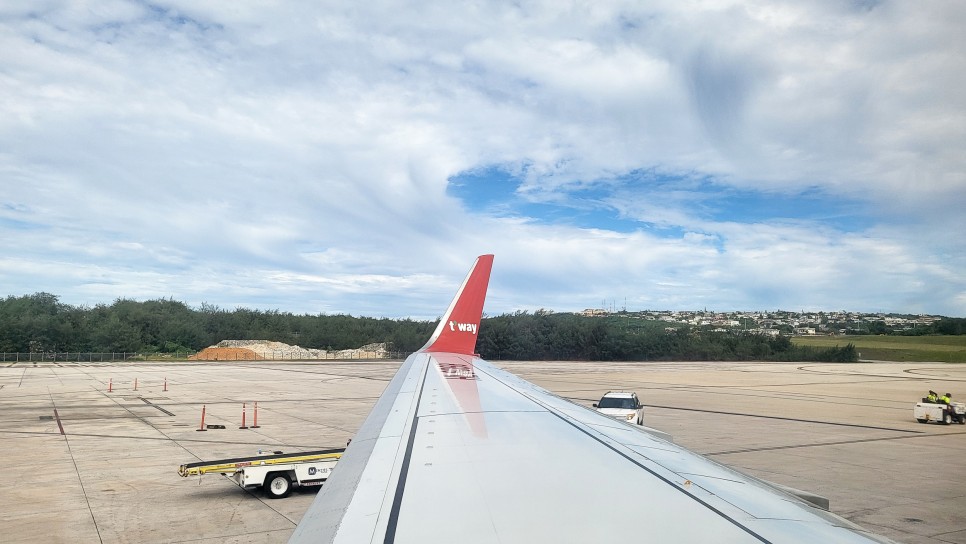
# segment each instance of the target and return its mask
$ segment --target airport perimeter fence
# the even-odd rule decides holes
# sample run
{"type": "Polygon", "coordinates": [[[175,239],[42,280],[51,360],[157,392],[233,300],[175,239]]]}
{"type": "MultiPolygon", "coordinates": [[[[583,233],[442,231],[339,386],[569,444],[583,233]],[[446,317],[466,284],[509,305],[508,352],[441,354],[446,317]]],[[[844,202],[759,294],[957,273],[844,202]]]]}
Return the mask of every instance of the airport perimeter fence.
{"type": "MultiPolygon", "coordinates": [[[[93,352],[35,352],[31,353],[19,352],[0,352],[0,362],[32,362],[36,363],[53,362],[105,362],[187,360],[198,351],[168,353],[108,352],[99,353],[93,352]]],[[[191,360],[216,361],[241,361],[266,360],[273,361],[358,360],[401,360],[408,356],[410,352],[338,352],[324,353],[314,357],[307,357],[303,354],[283,351],[277,351],[263,355],[252,353],[224,353],[209,357],[191,360]]]]}
{"type": "MultiPolygon", "coordinates": [[[[146,359],[146,355],[135,352],[103,352],[99,353],[91,352],[33,352],[29,353],[19,352],[0,352],[0,361],[5,362],[107,362],[141,360],[146,359]]],[[[183,352],[179,354],[165,354],[160,358],[184,359],[195,352],[183,352]]]]}

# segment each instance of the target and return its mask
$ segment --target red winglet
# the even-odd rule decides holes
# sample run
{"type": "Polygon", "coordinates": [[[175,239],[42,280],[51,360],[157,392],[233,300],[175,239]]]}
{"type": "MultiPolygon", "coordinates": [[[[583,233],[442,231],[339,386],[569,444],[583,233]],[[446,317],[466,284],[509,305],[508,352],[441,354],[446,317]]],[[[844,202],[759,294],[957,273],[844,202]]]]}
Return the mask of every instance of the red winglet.
{"type": "Polygon", "coordinates": [[[443,352],[470,355],[474,354],[491,269],[494,255],[480,255],[467,276],[431,338],[421,350],[428,352],[443,352]]]}

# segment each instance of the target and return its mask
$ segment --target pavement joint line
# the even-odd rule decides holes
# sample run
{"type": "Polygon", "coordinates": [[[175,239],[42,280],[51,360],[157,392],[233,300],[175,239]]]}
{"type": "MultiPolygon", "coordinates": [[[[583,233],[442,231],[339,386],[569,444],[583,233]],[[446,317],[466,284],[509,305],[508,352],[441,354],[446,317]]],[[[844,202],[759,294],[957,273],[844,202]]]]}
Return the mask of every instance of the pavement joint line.
{"type": "Polygon", "coordinates": [[[392,376],[364,376],[360,375],[346,376],[335,376],[329,372],[319,372],[300,369],[275,368],[271,367],[264,367],[252,366],[252,368],[267,370],[276,370],[288,372],[304,373],[308,374],[332,376],[331,380],[325,380],[328,381],[353,379],[363,379],[389,382],[392,376]]]}
{"type": "MultiPolygon", "coordinates": [[[[675,384],[674,389],[692,390],[697,389],[712,393],[719,393],[723,390],[763,394],[772,393],[771,399],[774,394],[784,395],[784,398],[795,400],[817,400],[825,402],[829,399],[844,399],[870,401],[880,401],[880,399],[871,398],[861,398],[853,396],[832,395],[825,393],[806,393],[791,391],[778,391],[772,390],[780,387],[793,386],[828,385],[819,383],[800,382],[791,384],[763,384],[751,386],[717,385],[706,385],[698,386],[683,384],[675,384]]],[[[860,382],[836,382],[836,385],[860,383],[882,383],[895,380],[871,380],[860,382]]],[[[661,388],[648,387],[651,389],[661,390],[661,388]]]]}
{"type": "MultiPolygon", "coordinates": [[[[914,375],[916,375],[916,371],[929,370],[936,370],[933,366],[928,368],[924,368],[904,369],[903,372],[914,375]]],[[[944,381],[966,381],[966,380],[954,378],[944,378],[944,381]]],[[[924,380],[928,379],[932,380],[935,378],[931,377],[924,376],[917,379],[924,380]]]]}
{"type": "MultiPolygon", "coordinates": [[[[862,399],[854,397],[849,397],[852,402],[833,401],[829,399],[839,399],[844,398],[835,395],[813,394],[797,394],[793,392],[781,392],[758,389],[750,389],[742,387],[729,387],[723,390],[715,386],[701,388],[707,392],[712,394],[759,398],[780,398],[802,402],[817,402],[824,405],[835,404],[846,406],[870,406],[870,402],[879,402],[879,399],[862,399]]],[[[886,408],[894,408],[890,406],[875,405],[875,407],[886,408]]],[[[682,388],[684,390],[690,390],[695,388],[682,388]]],[[[760,386],[764,388],[773,386],[760,386]]],[[[902,410],[908,408],[903,406],[902,410]]]]}
{"type": "MultiPolygon", "coordinates": [[[[352,434],[353,430],[346,429],[310,419],[290,414],[287,414],[287,417],[293,419],[320,426],[352,434]]],[[[225,401],[217,401],[213,403],[207,403],[210,404],[237,404],[239,401],[227,398],[228,397],[221,397],[225,401]]],[[[267,409],[262,409],[266,411],[272,412],[271,408],[267,409]]],[[[340,399],[332,399],[335,400],[342,400],[340,399]]],[[[275,401],[270,401],[274,403],[275,401]]]]}
{"type": "Polygon", "coordinates": [[[645,407],[663,409],[683,411],[697,412],[736,416],[778,420],[838,426],[895,432],[915,434],[924,434],[924,431],[900,429],[886,427],[867,425],[825,421],[804,419],[786,417],[723,411],[669,406],[644,404],[645,407]]]}
{"type": "Polygon", "coordinates": [[[90,371],[86,371],[82,370],[80,372],[89,378],[90,380],[103,383],[103,381],[98,379],[91,375],[90,371]]]}
{"type": "MultiPolygon", "coordinates": [[[[225,535],[229,537],[238,537],[252,535],[258,535],[279,532],[290,532],[291,529],[286,528],[284,529],[258,530],[234,535],[225,535]]],[[[210,541],[211,537],[202,537],[202,538],[171,541],[170,544],[185,544],[202,541],[210,541]]]]}
{"type": "MultiPolygon", "coordinates": [[[[911,380],[920,381],[934,379],[926,376],[916,376],[902,377],[880,374],[863,374],[856,372],[839,372],[816,370],[809,367],[818,366],[825,366],[823,365],[805,365],[797,368],[801,371],[825,375],[840,375],[844,376],[848,375],[855,376],[866,376],[882,378],[911,380]]],[[[944,381],[966,381],[958,378],[944,378],[944,381]]],[[[905,370],[903,372],[909,372],[905,370]]]]}
{"type": "MultiPolygon", "coordinates": [[[[298,526],[298,521],[293,519],[280,511],[271,503],[267,502],[265,497],[255,493],[254,489],[247,488],[243,490],[250,496],[254,498],[273,511],[291,523],[293,527],[298,526]]],[[[226,474],[224,477],[230,479],[226,474]]]]}
{"type": "Polygon", "coordinates": [[[954,435],[966,435],[966,432],[955,432],[957,433],[925,434],[925,433],[912,436],[883,437],[877,438],[859,439],[843,441],[818,442],[820,443],[777,446],[754,448],[715,452],[703,453],[702,455],[709,456],[724,455],[791,449],[840,445],[885,441],[938,437],[954,435]]]}
{"type": "MultiPolygon", "coordinates": [[[[103,540],[95,517],[93,511],[88,494],[75,459],[69,440],[61,425],[61,433],[64,437],[64,441],[67,447],[70,458],[75,470],[75,474],[77,478],[86,502],[91,519],[98,537],[98,541],[103,544],[103,540]]],[[[56,416],[56,403],[48,386],[48,394],[56,416]]],[[[58,425],[61,424],[58,417],[58,425]]]]}
{"type": "MultiPolygon", "coordinates": [[[[924,431],[899,429],[884,427],[836,422],[804,419],[735,412],[720,411],[704,409],[676,407],[662,405],[642,404],[646,407],[679,411],[686,411],[738,416],[781,420],[797,422],[861,428],[918,434],[924,431]]],[[[576,401],[594,402],[596,398],[591,399],[582,397],[564,397],[569,400],[576,401]]],[[[854,403],[840,403],[847,406],[854,406],[854,403]]],[[[879,407],[883,408],[898,409],[889,407],[879,407]]]]}
{"type": "MultiPolygon", "coordinates": [[[[773,395],[750,395],[741,391],[753,391],[759,393],[778,393],[778,391],[763,391],[758,388],[782,387],[786,384],[764,384],[752,389],[742,386],[700,385],[672,383],[640,383],[633,386],[625,383],[623,389],[629,389],[665,391],[672,390],[692,391],[696,389],[701,391],[724,395],[755,396],[764,396],[772,399],[773,395]]],[[[835,396],[814,394],[810,395],[797,394],[793,392],[781,392],[786,395],[792,395],[791,398],[805,402],[811,401],[820,402],[822,397],[827,398],[836,398],[835,396]]],[[[875,380],[848,382],[836,382],[835,385],[846,385],[873,382],[878,383],[892,381],[908,382],[911,378],[901,377],[890,380],[875,380]]],[[[603,382],[584,381],[581,383],[600,385],[602,389],[613,389],[617,387],[611,382],[603,382]]],[[[822,385],[820,382],[810,383],[806,381],[789,385],[796,386],[822,385]]],[[[577,391],[592,391],[589,389],[583,388],[577,391]]],[[[840,403],[844,405],[853,405],[856,403],[840,403]]],[[[565,390],[556,390],[560,393],[565,390]]]]}
{"type": "Polygon", "coordinates": [[[60,376],[56,371],[55,367],[50,367],[50,373],[57,379],[61,386],[64,386],[64,383],[60,376]]]}
{"type": "MultiPolygon", "coordinates": [[[[148,437],[128,435],[115,435],[92,433],[80,433],[72,432],[70,436],[75,437],[104,438],[112,438],[154,441],[169,441],[173,442],[223,444],[226,445],[249,445],[253,444],[250,440],[240,441],[209,440],[203,439],[183,439],[179,441],[165,437],[148,437]]],[[[308,450],[331,449],[341,448],[342,446],[311,444],[312,445],[298,444],[274,444],[273,446],[288,448],[296,448],[308,450]]],[[[0,435],[4,434],[27,435],[27,437],[57,436],[49,432],[25,431],[12,431],[0,430],[0,435]]]]}
{"type": "MultiPolygon", "coordinates": [[[[950,531],[932,534],[928,535],[932,538],[939,538],[945,535],[953,534],[963,532],[960,530],[953,530],[955,531],[950,531]]],[[[944,540],[944,542],[956,542],[954,541],[948,541],[944,540]]]]}
{"type": "MultiPolygon", "coordinates": [[[[766,393],[780,393],[776,391],[770,391],[765,388],[774,388],[790,386],[824,385],[819,382],[800,382],[792,384],[763,384],[752,387],[744,386],[719,385],[709,384],[705,385],[683,384],[657,384],[649,383],[639,385],[637,389],[662,391],[675,390],[691,391],[696,389],[707,392],[719,394],[737,394],[743,396],[765,396],[772,399],[775,395],[766,395],[766,393]],[[761,393],[761,395],[751,395],[747,393],[731,393],[731,391],[761,393]]],[[[798,393],[794,392],[781,392],[786,398],[804,401],[814,400],[824,402],[830,398],[843,398],[835,395],[798,393]]],[[[836,382],[835,385],[845,385],[870,382],[879,383],[891,381],[908,381],[908,378],[901,377],[894,380],[875,380],[848,382],[836,382]]],[[[601,385],[603,387],[612,387],[610,383],[601,385]]],[[[591,391],[585,388],[573,391],[591,391]]],[[[844,405],[853,405],[856,403],[840,403],[844,405]]],[[[864,399],[877,401],[878,399],[864,399]]]]}
{"type": "Polygon", "coordinates": [[[134,413],[124,405],[120,404],[116,399],[108,395],[102,390],[94,388],[105,397],[111,400],[116,406],[120,407],[150,427],[156,432],[160,434],[163,438],[156,438],[156,440],[164,440],[179,447],[189,455],[200,461],[202,460],[199,456],[190,450],[178,440],[172,438],[145,419],[134,413]]]}
{"type": "MultiPolygon", "coordinates": [[[[290,414],[288,414],[288,417],[294,419],[315,425],[319,425],[330,429],[334,429],[340,431],[352,434],[354,432],[349,429],[345,429],[340,427],[313,420],[306,418],[301,417],[290,414]]],[[[272,412],[269,408],[267,411],[272,412]]]]}

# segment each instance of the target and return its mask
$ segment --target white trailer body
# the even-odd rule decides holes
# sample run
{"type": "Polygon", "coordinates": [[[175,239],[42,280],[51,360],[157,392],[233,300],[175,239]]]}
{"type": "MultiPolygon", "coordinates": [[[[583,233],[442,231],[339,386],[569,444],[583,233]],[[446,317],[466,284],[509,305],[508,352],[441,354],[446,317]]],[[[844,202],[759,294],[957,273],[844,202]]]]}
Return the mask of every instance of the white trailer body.
{"type": "Polygon", "coordinates": [[[914,416],[917,421],[921,423],[936,422],[947,424],[954,422],[957,418],[961,422],[966,420],[966,404],[957,402],[951,403],[952,413],[946,410],[947,405],[937,403],[917,402],[914,408],[914,416]]]}
{"type": "Polygon", "coordinates": [[[262,487],[269,498],[281,498],[287,496],[294,486],[321,486],[326,480],[339,459],[325,459],[323,460],[283,464],[246,466],[238,468],[230,477],[239,486],[246,489],[262,487]]]}

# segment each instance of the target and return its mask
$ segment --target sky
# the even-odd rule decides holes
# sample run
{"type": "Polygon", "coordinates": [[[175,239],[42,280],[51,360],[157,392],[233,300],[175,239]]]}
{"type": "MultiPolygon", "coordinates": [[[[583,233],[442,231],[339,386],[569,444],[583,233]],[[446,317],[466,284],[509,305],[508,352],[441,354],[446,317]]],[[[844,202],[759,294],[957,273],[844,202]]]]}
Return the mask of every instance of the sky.
{"type": "Polygon", "coordinates": [[[444,311],[477,254],[496,254],[486,314],[546,309],[561,312],[590,308],[735,311],[798,310],[885,312],[966,316],[966,37],[966,3],[949,1],[797,0],[768,2],[682,1],[363,2],[38,0],[0,3],[0,298],[46,291],[75,306],[170,297],[189,305],[433,320],[444,311]]]}

